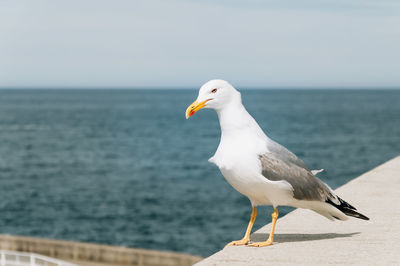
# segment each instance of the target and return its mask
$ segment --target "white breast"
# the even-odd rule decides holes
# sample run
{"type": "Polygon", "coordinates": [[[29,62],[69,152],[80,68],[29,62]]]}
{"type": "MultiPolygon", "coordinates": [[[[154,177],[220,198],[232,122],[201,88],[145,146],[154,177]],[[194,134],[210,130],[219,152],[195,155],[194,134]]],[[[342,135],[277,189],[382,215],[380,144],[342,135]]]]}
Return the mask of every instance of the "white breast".
{"type": "Polygon", "coordinates": [[[236,190],[249,198],[253,205],[285,205],[292,199],[291,192],[292,188],[287,182],[275,181],[270,181],[262,175],[261,163],[257,155],[267,152],[266,142],[262,139],[253,138],[249,140],[247,136],[240,135],[245,139],[237,137],[235,138],[222,138],[219,146],[215,154],[209,161],[217,165],[225,178],[236,190]]]}

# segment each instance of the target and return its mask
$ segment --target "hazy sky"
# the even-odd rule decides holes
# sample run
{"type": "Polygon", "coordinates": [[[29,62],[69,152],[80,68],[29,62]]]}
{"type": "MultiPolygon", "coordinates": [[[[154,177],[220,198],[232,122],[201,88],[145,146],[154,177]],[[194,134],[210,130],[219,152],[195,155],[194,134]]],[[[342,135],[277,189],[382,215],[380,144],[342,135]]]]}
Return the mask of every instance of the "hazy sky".
{"type": "Polygon", "coordinates": [[[0,0],[0,87],[193,87],[197,88],[205,81],[215,78],[223,78],[238,86],[259,87],[400,87],[400,0],[294,0],[290,1],[222,0],[217,1],[161,0],[132,1],[72,0],[59,1],[53,0],[0,0]]]}

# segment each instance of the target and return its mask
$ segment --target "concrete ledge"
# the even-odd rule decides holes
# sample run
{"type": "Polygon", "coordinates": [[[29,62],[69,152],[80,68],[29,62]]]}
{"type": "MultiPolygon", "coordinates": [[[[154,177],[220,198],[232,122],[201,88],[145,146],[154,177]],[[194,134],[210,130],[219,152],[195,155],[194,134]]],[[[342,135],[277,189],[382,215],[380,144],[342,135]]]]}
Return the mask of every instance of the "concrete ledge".
{"type": "Polygon", "coordinates": [[[24,237],[5,235],[0,235],[0,249],[13,251],[30,252],[61,259],[77,264],[90,266],[101,265],[121,265],[154,266],[159,265],[176,266],[184,266],[191,265],[201,260],[201,257],[171,252],[158,251],[121,247],[84,243],[37,238],[29,237],[24,237]]]}
{"type": "MultiPolygon", "coordinates": [[[[235,247],[229,247],[207,258],[195,265],[325,265],[329,264],[342,265],[400,265],[400,156],[399,156],[353,180],[336,190],[337,194],[354,206],[362,213],[368,216],[372,220],[368,221],[351,218],[346,222],[337,221],[333,222],[308,210],[295,210],[281,219],[278,219],[275,238],[276,243],[272,246],[260,248],[255,248],[243,246],[235,247]]],[[[252,235],[252,241],[262,241],[267,239],[271,225],[266,225],[252,235]]],[[[244,232],[245,228],[238,229],[244,232]]]]}

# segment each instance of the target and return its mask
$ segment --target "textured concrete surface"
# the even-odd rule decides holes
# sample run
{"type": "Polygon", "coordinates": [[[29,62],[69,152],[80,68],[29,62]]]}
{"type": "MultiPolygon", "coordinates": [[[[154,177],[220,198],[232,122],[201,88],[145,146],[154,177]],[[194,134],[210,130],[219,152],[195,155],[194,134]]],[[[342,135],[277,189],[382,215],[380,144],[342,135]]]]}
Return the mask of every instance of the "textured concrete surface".
{"type": "MultiPolygon", "coordinates": [[[[207,258],[195,265],[326,265],[330,264],[341,265],[400,265],[400,156],[399,156],[353,180],[336,190],[337,194],[354,206],[362,213],[369,217],[370,221],[351,218],[347,221],[337,221],[333,222],[308,210],[296,210],[282,218],[278,220],[275,235],[275,242],[273,246],[258,248],[243,246],[229,247],[207,258]]],[[[252,241],[263,241],[267,239],[270,228],[270,224],[260,229],[252,235],[252,241]]]]}

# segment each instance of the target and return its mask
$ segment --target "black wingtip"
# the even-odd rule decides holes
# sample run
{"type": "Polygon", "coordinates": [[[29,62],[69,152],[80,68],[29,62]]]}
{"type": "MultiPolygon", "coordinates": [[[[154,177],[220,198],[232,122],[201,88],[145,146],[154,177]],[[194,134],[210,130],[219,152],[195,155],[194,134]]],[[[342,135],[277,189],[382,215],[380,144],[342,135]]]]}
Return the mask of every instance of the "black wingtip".
{"type": "Polygon", "coordinates": [[[365,220],[371,220],[368,217],[354,210],[346,208],[340,210],[342,211],[342,212],[348,216],[349,216],[365,220]]]}
{"type": "Polygon", "coordinates": [[[356,211],[356,208],[351,205],[345,201],[338,197],[337,197],[340,203],[341,204],[337,204],[333,203],[330,199],[328,199],[325,201],[338,209],[344,213],[345,215],[361,219],[366,220],[370,220],[368,217],[356,211]]]}

